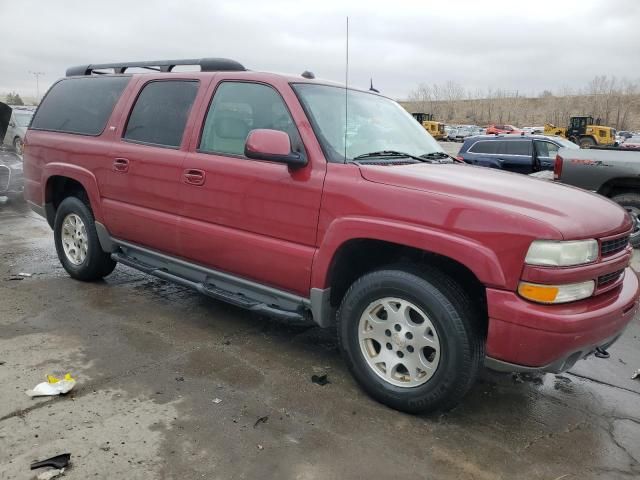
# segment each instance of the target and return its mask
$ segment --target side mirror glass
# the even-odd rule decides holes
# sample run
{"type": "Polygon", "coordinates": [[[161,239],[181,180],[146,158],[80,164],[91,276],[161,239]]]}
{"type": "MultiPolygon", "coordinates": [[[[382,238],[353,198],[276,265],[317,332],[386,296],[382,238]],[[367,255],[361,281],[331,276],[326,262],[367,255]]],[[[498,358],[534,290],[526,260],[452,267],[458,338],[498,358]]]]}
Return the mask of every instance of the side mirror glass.
{"type": "Polygon", "coordinates": [[[305,166],[307,162],[305,158],[299,153],[291,151],[291,142],[288,134],[282,131],[269,129],[256,129],[251,131],[247,137],[245,144],[245,155],[249,158],[284,163],[288,165],[292,168],[300,168],[305,166]]]}

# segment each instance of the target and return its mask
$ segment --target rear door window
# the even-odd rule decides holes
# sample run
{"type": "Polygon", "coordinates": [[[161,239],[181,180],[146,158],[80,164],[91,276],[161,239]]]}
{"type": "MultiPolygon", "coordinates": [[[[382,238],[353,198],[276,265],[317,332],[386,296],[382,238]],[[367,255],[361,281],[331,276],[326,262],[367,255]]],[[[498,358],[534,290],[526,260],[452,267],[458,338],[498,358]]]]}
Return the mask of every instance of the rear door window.
{"type": "Polygon", "coordinates": [[[124,135],[124,139],[135,142],[177,148],[181,143],[186,123],[198,89],[199,82],[188,80],[163,80],[159,81],[153,81],[145,85],[138,97],[129,117],[124,135]]]}
{"type": "Polygon", "coordinates": [[[505,154],[512,155],[520,155],[524,156],[531,155],[531,141],[526,141],[509,141],[505,142],[505,154]]]}
{"type": "Polygon", "coordinates": [[[43,100],[36,113],[31,124],[32,129],[97,136],[102,133],[115,105],[131,77],[127,76],[111,76],[109,77],[93,77],[64,79],[53,85],[43,100]]]}
{"type": "Polygon", "coordinates": [[[469,152],[473,153],[490,154],[494,154],[498,153],[498,143],[501,142],[493,141],[477,141],[469,150],[469,152]]]}

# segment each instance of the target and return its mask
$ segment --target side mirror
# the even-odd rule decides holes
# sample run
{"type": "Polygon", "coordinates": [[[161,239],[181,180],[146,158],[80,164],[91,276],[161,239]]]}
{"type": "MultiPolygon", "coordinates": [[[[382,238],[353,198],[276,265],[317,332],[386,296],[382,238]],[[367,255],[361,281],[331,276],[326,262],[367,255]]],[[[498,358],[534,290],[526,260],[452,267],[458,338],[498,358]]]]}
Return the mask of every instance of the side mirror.
{"type": "Polygon", "coordinates": [[[299,153],[291,151],[291,142],[288,134],[282,131],[269,129],[255,129],[250,132],[246,140],[244,152],[246,157],[254,159],[272,161],[286,164],[292,168],[299,168],[304,167],[307,163],[306,159],[299,153]]]}

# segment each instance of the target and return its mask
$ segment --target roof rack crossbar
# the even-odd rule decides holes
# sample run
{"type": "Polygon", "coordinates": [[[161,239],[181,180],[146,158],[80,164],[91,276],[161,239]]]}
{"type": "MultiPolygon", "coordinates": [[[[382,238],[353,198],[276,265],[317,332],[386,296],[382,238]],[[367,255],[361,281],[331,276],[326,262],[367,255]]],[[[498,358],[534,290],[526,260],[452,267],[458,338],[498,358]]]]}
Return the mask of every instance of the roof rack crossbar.
{"type": "Polygon", "coordinates": [[[171,72],[176,66],[187,65],[199,65],[202,72],[223,71],[245,71],[246,69],[243,65],[234,60],[223,58],[202,58],[200,59],[164,60],[152,61],[125,62],[115,63],[93,64],[70,67],[66,72],[66,76],[85,76],[95,74],[101,74],[105,73],[97,70],[113,69],[114,73],[123,74],[130,68],[140,68],[164,72],[171,72]]]}

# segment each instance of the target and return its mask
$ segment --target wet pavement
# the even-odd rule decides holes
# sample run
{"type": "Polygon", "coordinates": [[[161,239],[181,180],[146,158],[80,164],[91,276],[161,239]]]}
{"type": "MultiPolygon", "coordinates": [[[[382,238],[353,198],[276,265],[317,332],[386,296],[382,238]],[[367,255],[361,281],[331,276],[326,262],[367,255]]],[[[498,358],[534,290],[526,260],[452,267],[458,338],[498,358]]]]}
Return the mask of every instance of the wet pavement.
{"type": "Polygon", "coordinates": [[[485,371],[462,405],[445,414],[413,416],[393,411],[371,400],[357,387],[339,358],[334,332],[313,327],[295,327],[262,318],[121,266],[103,282],[83,283],[70,279],[58,263],[49,226],[22,204],[0,206],[0,480],[30,478],[29,462],[65,452],[72,453],[72,465],[63,478],[190,479],[270,478],[287,479],[373,478],[486,479],[623,479],[640,477],[640,381],[629,378],[640,365],[640,324],[637,317],[611,352],[610,360],[589,359],[563,375],[516,376],[485,371]],[[75,389],[65,397],[32,399],[23,393],[52,373],[62,374],[69,371],[79,380],[75,389]],[[330,383],[322,387],[311,382],[311,375],[327,373],[330,383]],[[34,274],[22,280],[10,280],[19,272],[34,274]]]}

